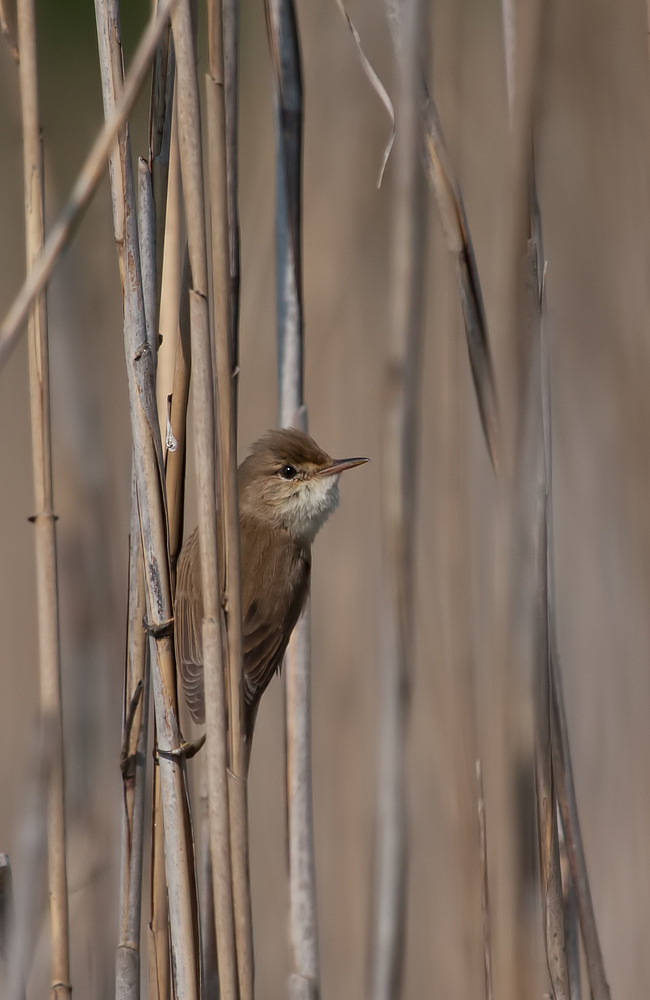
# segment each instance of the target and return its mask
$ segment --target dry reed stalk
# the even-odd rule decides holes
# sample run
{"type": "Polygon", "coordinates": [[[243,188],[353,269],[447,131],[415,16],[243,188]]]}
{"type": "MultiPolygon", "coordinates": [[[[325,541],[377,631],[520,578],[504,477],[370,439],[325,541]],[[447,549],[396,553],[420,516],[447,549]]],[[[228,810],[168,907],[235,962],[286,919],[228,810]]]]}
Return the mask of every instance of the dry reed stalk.
{"type": "Polygon", "coordinates": [[[514,106],[516,51],[516,5],[515,0],[501,0],[501,6],[503,33],[506,86],[510,124],[512,125],[514,106]]]}
{"type": "MultiPolygon", "coordinates": [[[[223,598],[227,631],[227,664],[230,740],[229,799],[230,809],[233,898],[240,995],[241,1000],[252,1000],[254,993],[254,955],[248,848],[247,780],[250,755],[244,724],[242,612],[237,457],[237,368],[234,360],[238,354],[237,306],[231,303],[233,269],[230,254],[236,243],[229,230],[229,201],[232,223],[236,223],[236,123],[232,118],[236,104],[236,79],[229,78],[230,93],[226,95],[223,8],[220,0],[212,0],[208,5],[208,54],[209,72],[206,78],[206,98],[209,146],[211,242],[213,275],[214,345],[218,410],[218,455],[222,517],[224,589],[223,598]],[[232,120],[227,121],[226,96],[232,120]],[[228,170],[231,186],[229,199],[228,170]]],[[[229,72],[233,73],[232,54],[229,72]]]]}
{"type": "Polygon", "coordinates": [[[199,794],[199,805],[200,813],[199,820],[201,832],[198,871],[201,929],[202,967],[203,982],[202,991],[202,1000],[219,1000],[219,982],[213,878],[212,873],[212,857],[210,845],[210,829],[209,796],[207,781],[207,766],[201,771],[199,794]]]}
{"type": "MultiPolygon", "coordinates": [[[[199,991],[193,853],[185,784],[184,753],[177,718],[171,586],[168,561],[166,511],[161,443],[156,410],[154,356],[148,338],[135,206],[135,196],[128,130],[125,126],[110,157],[114,225],[123,284],[124,306],[124,334],[136,477],[150,629],[155,642],[152,673],[158,745],[158,758],[165,833],[164,843],[175,992],[179,1000],[198,1000],[199,991]]],[[[123,86],[119,17],[116,0],[95,0],[105,117],[109,121],[123,86]]]]}
{"type": "MultiPolygon", "coordinates": [[[[535,536],[531,520],[531,501],[521,460],[524,448],[516,444],[526,420],[527,354],[535,337],[525,337],[522,275],[530,228],[528,189],[532,155],[531,133],[538,74],[543,0],[530,0],[518,5],[514,71],[507,99],[512,110],[510,140],[503,183],[503,219],[499,307],[496,327],[500,332],[501,392],[501,420],[503,456],[496,515],[493,597],[494,637],[492,652],[493,683],[490,710],[490,742],[494,749],[492,788],[496,886],[494,901],[496,936],[496,976],[502,998],[509,1000],[538,985],[531,982],[530,955],[531,936],[522,907],[533,879],[533,870],[524,868],[517,859],[529,860],[530,848],[521,838],[531,819],[533,736],[530,677],[524,674],[520,650],[515,650],[515,595],[523,591],[523,569],[531,570],[531,560],[524,550],[524,540],[535,536]]],[[[528,653],[532,653],[531,633],[535,609],[527,607],[528,653]]],[[[510,52],[513,43],[510,37],[505,46],[510,52]]]]}
{"type": "Polygon", "coordinates": [[[373,913],[371,918],[370,979],[370,1000],[393,1000],[400,995],[405,931],[407,854],[404,757],[413,646],[413,560],[419,400],[419,377],[422,330],[424,220],[425,214],[418,157],[419,93],[418,51],[422,35],[421,6],[416,0],[404,0],[400,9],[400,43],[397,48],[398,100],[396,105],[395,178],[392,247],[392,317],[386,376],[382,476],[382,507],[385,586],[383,617],[385,631],[380,684],[380,727],[373,913]]]}
{"type": "MultiPolygon", "coordinates": [[[[226,150],[230,276],[231,340],[231,358],[234,370],[238,370],[239,360],[239,344],[238,340],[240,297],[240,238],[238,208],[238,62],[239,0],[222,0],[223,72],[225,111],[226,150]]],[[[237,405],[237,384],[232,392],[233,419],[236,419],[237,405]]]]}
{"type": "MultiPolygon", "coordinates": [[[[560,812],[571,879],[564,885],[570,897],[573,888],[580,924],[588,973],[593,1000],[610,1000],[611,995],[606,976],[603,957],[598,934],[585,854],[582,839],[572,765],[556,627],[552,502],[552,440],[550,374],[550,350],[544,323],[542,323],[541,362],[542,410],[548,499],[546,532],[547,546],[546,550],[551,700],[551,734],[553,769],[557,802],[560,812]]],[[[572,999],[575,992],[579,992],[579,953],[576,959],[576,944],[570,940],[569,958],[572,999]],[[576,971],[571,979],[571,965],[576,971]]]]}
{"type": "Polygon", "coordinates": [[[293,0],[266,0],[266,13],[269,42],[275,75],[276,167],[276,287],[278,344],[279,414],[281,426],[297,426],[306,429],[303,388],[304,374],[302,252],[302,152],[303,110],[302,71],[297,18],[293,0]]]}
{"type": "MultiPolygon", "coordinates": [[[[204,664],[210,835],[217,951],[221,995],[228,1000],[250,995],[243,987],[239,954],[238,899],[235,857],[244,851],[247,866],[247,834],[243,845],[234,838],[231,816],[233,809],[228,777],[227,704],[223,658],[222,617],[218,554],[216,439],[213,368],[208,311],[208,278],[202,171],[200,110],[190,5],[183,1],[176,10],[172,23],[177,59],[177,113],[182,179],[188,230],[188,246],[192,280],[190,296],[190,324],[194,367],[193,388],[195,403],[195,444],[199,502],[198,517],[203,607],[203,660],[204,664]]],[[[214,320],[218,333],[228,339],[230,323],[227,297],[222,327],[214,320]]],[[[208,122],[214,111],[208,99],[208,122]]],[[[242,611],[238,608],[240,633],[242,611]]],[[[216,208],[212,206],[213,228],[216,208]]],[[[250,900],[245,904],[250,917],[250,900]]],[[[223,174],[225,203],[225,164],[223,174]]],[[[227,227],[225,231],[227,266],[227,227]]],[[[216,281],[214,293],[218,299],[216,281]]]]}
{"type": "MultiPolygon", "coordinates": [[[[301,54],[297,16],[293,0],[266,0],[268,32],[276,79],[275,98],[276,160],[276,279],[279,421],[281,426],[296,426],[307,432],[307,411],[303,397],[304,374],[302,259],[302,154],[303,105],[301,54]]],[[[286,720],[286,748],[289,866],[289,931],[292,954],[292,967],[288,987],[289,997],[315,1000],[320,994],[316,877],[314,845],[311,754],[311,631],[310,606],[308,602],[291,637],[284,662],[286,720]]]]}
{"type": "Polygon", "coordinates": [[[551,637],[551,658],[553,701],[553,756],[557,795],[575,892],[589,978],[593,1000],[610,1000],[611,994],[605,971],[603,957],[598,934],[580,826],[570,753],[568,730],[564,705],[560,667],[553,622],[551,637]]]}
{"type": "Polygon", "coordinates": [[[186,428],[190,386],[191,364],[190,304],[189,299],[191,279],[189,258],[186,252],[182,273],[179,315],[179,335],[176,345],[173,385],[166,416],[166,484],[168,508],[170,562],[173,588],[175,586],[176,566],[183,539],[186,451],[186,428]]]}
{"type": "MultiPolygon", "coordinates": [[[[178,140],[175,111],[173,116],[164,240],[165,245],[160,305],[157,393],[160,428],[165,428],[164,441],[167,461],[174,448],[173,434],[170,434],[171,418],[171,409],[173,405],[175,369],[179,335],[179,312],[185,303],[187,316],[187,342],[189,351],[189,274],[187,281],[187,290],[183,293],[181,289],[183,278],[184,263],[187,258],[186,238],[184,233],[178,140]]],[[[171,505],[171,499],[168,492],[168,505],[171,505]]],[[[186,382],[189,387],[189,374],[186,382]]]]}
{"type": "MultiPolygon", "coordinates": [[[[537,507],[537,529],[536,558],[538,578],[538,621],[539,633],[537,643],[534,686],[535,728],[535,765],[539,858],[544,937],[548,968],[555,1000],[570,1000],[564,919],[564,901],[561,874],[557,814],[552,762],[551,727],[551,693],[547,601],[546,534],[548,496],[539,496],[537,507]]],[[[542,490],[545,495],[545,481],[542,477],[542,490]]]]}
{"type": "Polygon", "coordinates": [[[485,1000],[492,1000],[493,994],[492,960],[491,937],[491,915],[489,897],[489,890],[486,815],[481,762],[477,758],[476,765],[477,793],[477,805],[479,836],[479,851],[481,870],[481,905],[483,929],[483,961],[485,996],[485,1000]]]}
{"type": "Polygon", "coordinates": [[[40,887],[43,866],[47,853],[47,841],[48,789],[58,750],[57,720],[47,716],[41,716],[38,730],[27,743],[29,758],[25,788],[25,810],[18,829],[16,840],[18,850],[16,859],[15,913],[9,941],[7,968],[3,992],[4,1000],[25,1000],[26,985],[37,937],[36,926],[42,903],[40,887]]]}
{"type": "MultiPolygon", "coordinates": [[[[543,537],[544,587],[547,671],[550,676],[544,682],[544,697],[548,696],[548,708],[544,708],[544,728],[548,717],[549,746],[544,751],[549,759],[545,768],[551,775],[554,797],[552,822],[556,830],[552,839],[559,835],[555,805],[559,806],[576,895],[593,1000],[609,1000],[610,996],[596,924],[578,815],[556,635],[555,614],[552,517],[552,460],[549,350],[542,315],[538,334],[532,347],[533,357],[539,345],[539,367],[540,421],[543,440],[545,493],[543,537]]],[[[530,346],[518,340],[517,323],[520,316],[521,298],[516,282],[522,239],[532,229],[532,238],[536,245],[536,281],[542,309],[544,298],[544,261],[541,246],[541,222],[535,188],[532,158],[532,124],[538,84],[537,79],[542,44],[544,0],[529,0],[526,10],[516,26],[512,7],[504,2],[504,27],[507,55],[509,46],[514,50],[515,92],[508,91],[513,137],[511,180],[514,196],[506,245],[512,267],[507,267],[503,307],[506,320],[506,336],[514,366],[511,372],[515,397],[520,404],[530,378],[530,346]]],[[[564,908],[560,919],[560,902],[556,897],[563,891],[554,884],[551,888],[553,909],[564,933],[564,908]]],[[[552,858],[553,880],[560,881],[559,859],[552,858]]],[[[540,841],[542,858],[548,855],[540,841]]]]}
{"type": "Polygon", "coordinates": [[[146,598],[135,477],[133,477],[131,515],[127,644],[125,671],[121,767],[123,783],[122,827],[121,831],[120,912],[119,940],[116,956],[116,1000],[138,1000],[140,993],[140,930],[145,790],[146,781],[149,702],[149,675],[148,638],[142,622],[146,615],[146,598]]]}
{"type": "MultiPolygon", "coordinates": [[[[481,976],[481,871],[476,839],[476,761],[478,754],[478,739],[475,654],[472,639],[472,578],[470,497],[469,414],[474,401],[466,380],[467,350],[459,323],[457,276],[453,269],[458,260],[448,259],[449,237],[438,233],[434,259],[441,278],[437,295],[436,338],[439,344],[439,380],[436,389],[441,401],[438,419],[440,442],[436,477],[440,485],[441,505],[438,517],[440,574],[444,584],[441,596],[441,642],[431,666],[440,676],[445,694],[444,729],[451,765],[441,778],[449,783],[449,794],[453,801],[453,832],[458,869],[463,960],[459,975],[463,981],[462,991],[470,996],[480,988],[481,976]]],[[[462,97],[462,65],[463,11],[453,3],[437,16],[432,36],[439,88],[444,97],[444,113],[450,125],[447,135],[450,153],[458,165],[461,156],[460,125],[463,116],[462,97]]]]}
{"type": "MultiPolygon", "coordinates": [[[[150,906],[150,921],[148,927],[148,966],[149,1000],[172,1000],[169,931],[169,918],[167,900],[167,886],[165,874],[164,845],[164,831],[160,769],[156,760],[154,768],[152,787],[152,822],[150,906]]],[[[154,724],[154,748],[157,744],[157,732],[154,724]]]]}
{"type": "MultiPolygon", "coordinates": [[[[173,133],[174,107],[175,58],[170,24],[158,44],[153,66],[149,122],[149,165],[154,206],[155,236],[155,301],[157,318],[154,351],[160,342],[162,331],[163,295],[175,298],[174,289],[170,287],[170,265],[173,285],[180,232],[180,184],[177,176],[177,204],[172,206],[172,216],[168,225],[167,207],[172,141],[176,139],[173,151],[178,159],[177,136],[173,133]],[[163,263],[169,254],[167,274],[163,275],[163,263]]],[[[179,375],[178,384],[174,384],[174,403],[168,405],[165,399],[162,408],[158,399],[159,422],[164,426],[165,478],[168,512],[169,559],[172,595],[175,589],[175,569],[182,542],[184,506],[185,462],[185,431],[189,385],[189,280],[185,292],[184,329],[178,344],[175,330],[165,347],[163,361],[169,353],[179,375]]],[[[167,890],[164,868],[164,830],[158,768],[155,768],[152,790],[152,848],[149,940],[150,994],[158,1000],[170,997],[169,956],[169,930],[167,890]]],[[[178,303],[174,303],[175,327],[179,321],[178,303]]]]}
{"type": "Polygon", "coordinates": [[[10,861],[7,854],[1,853],[0,858],[0,962],[6,963],[8,955],[8,947],[14,919],[13,880],[10,861]]]}
{"type": "Polygon", "coordinates": [[[46,285],[62,252],[67,245],[101,177],[105,161],[130,112],[146,74],[160,35],[165,28],[172,9],[179,0],[162,0],[158,13],[150,22],[138,46],[113,111],[95,141],[66,203],[54,224],[44,245],[0,326],[0,371],[10,355],[32,303],[46,285]]]}
{"type": "MultiPolygon", "coordinates": [[[[149,703],[149,641],[143,622],[146,617],[146,598],[135,472],[132,478],[131,522],[129,566],[129,608],[127,632],[127,656],[124,691],[122,756],[123,800],[121,846],[120,899],[120,930],[116,961],[116,1000],[138,1000],[140,993],[140,933],[142,890],[142,873],[149,703]]],[[[150,174],[146,163],[140,159],[138,166],[138,229],[147,340],[152,357],[156,357],[156,321],[155,218],[150,174]]]]}
{"type": "MultiPolygon", "coordinates": [[[[42,717],[51,719],[55,727],[53,738],[56,743],[48,790],[48,869],[51,957],[51,998],[62,1000],[71,996],[69,942],[68,886],[67,882],[60,646],[55,515],[53,509],[49,358],[46,300],[44,291],[32,304],[28,325],[33,474],[36,511],[31,518],[35,531],[40,680],[40,709],[42,717]]],[[[19,0],[17,7],[18,44],[21,54],[19,63],[23,138],[27,275],[42,251],[44,237],[44,180],[38,97],[36,14],[34,0],[19,0]]]]}
{"type": "Polygon", "coordinates": [[[195,442],[198,494],[198,518],[204,619],[202,626],[206,708],[208,797],[213,892],[220,993],[224,1000],[234,1000],[238,997],[237,956],[231,873],[231,856],[229,810],[229,784],[227,776],[227,716],[217,549],[217,533],[214,405],[208,310],[207,300],[193,290],[190,294],[192,348],[194,357],[193,394],[195,410],[195,442]]]}
{"type": "MultiPolygon", "coordinates": [[[[168,182],[169,177],[175,71],[175,58],[170,26],[168,25],[157,46],[153,67],[149,122],[149,163],[155,207],[155,230],[159,237],[155,245],[156,265],[156,299],[159,304],[161,300],[165,243],[168,182]]],[[[154,10],[159,6],[156,0],[154,10]]]]}
{"type": "Polygon", "coordinates": [[[562,882],[564,894],[564,917],[566,937],[567,962],[571,1000],[582,1000],[581,971],[581,950],[580,941],[579,918],[575,886],[571,873],[566,843],[562,830],[560,830],[560,858],[562,882]]]}

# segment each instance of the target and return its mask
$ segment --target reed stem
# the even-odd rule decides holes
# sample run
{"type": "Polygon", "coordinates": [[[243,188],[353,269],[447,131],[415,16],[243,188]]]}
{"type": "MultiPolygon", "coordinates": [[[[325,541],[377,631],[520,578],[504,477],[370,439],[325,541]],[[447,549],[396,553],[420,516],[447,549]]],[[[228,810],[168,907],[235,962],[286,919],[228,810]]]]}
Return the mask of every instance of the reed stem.
{"type": "Polygon", "coordinates": [[[423,319],[424,210],[418,158],[419,103],[418,48],[421,39],[422,5],[416,0],[406,0],[401,5],[399,43],[396,47],[398,79],[393,207],[391,299],[392,309],[388,359],[386,368],[382,482],[383,545],[385,573],[382,616],[384,624],[381,670],[378,775],[369,1000],[395,1000],[401,993],[405,934],[407,857],[405,783],[405,743],[413,653],[413,539],[414,535],[419,404],[419,377],[423,319]]]}
{"type": "MultiPolygon", "coordinates": [[[[141,535],[144,557],[149,627],[154,638],[152,674],[158,746],[158,758],[164,825],[164,844],[174,981],[177,1000],[199,1000],[199,956],[196,932],[196,902],[193,853],[185,781],[185,770],[177,712],[171,583],[169,569],[162,451],[155,395],[155,359],[147,334],[146,297],[143,289],[133,177],[128,129],[124,128],[110,157],[114,224],[124,295],[124,335],[141,535]]],[[[109,121],[122,91],[122,58],[117,0],[95,0],[105,117],[109,121]]]]}
{"type": "MultiPolygon", "coordinates": [[[[28,324],[33,473],[36,511],[32,518],[35,534],[40,676],[40,711],[43,719],[51,719],[54,727],[54,758],[48,784],[48,868],[51,956],[51,997],[55,1000],[67,1000],[71,997],[69,928],[64,787],[63,736],[56,532],[53,504],[49,360],[46,296],[43,291],[32,305],[28,324]]],[[[17,7],[20,85],[23,132],[27,280],[32,276],[44,244],[44,180],[38,97],[36,14],[34,0],[20,0],[17,7]]]]}
{"type": "MultiPolygon", "coordinates": [[[[276,290],[279,421],[282,427],[296,426],[306,432],[308,428],[307,410],[304,400],[304,330],[302,268],[302,211],[303,97],[301,54],[297,14],[293,0],[267,0],[267,24],[275,71],[276,195],[276,290]]],[[[316,877],[313,819],[311,752],[311,624],[310,605],[308,601],[290,640],[284,662],[285,687],[289,866],[289,931],[292,961],[288,992],[290,998],[318,998],[320,994],[316,877]]]]}
{"type": "MultiPolygon", "coordinates": [[[[231,236],[229,226],[228,170],[231,174],[230,212],[236,212],[236,163],[232,161],[236,123],[230,121],[231,159],[228,163],[224,51],[224,26],[222,0],[212,0],[208,5],[208,54],[209,72],[206,78],[206,97],[209,146],[213,304],[214,352],[217,386],[218,454],[222,511],[221,527],[224,557],[224,588],[223,600],[227,629],[230,754],[229,789],[233,896],[240,994],[241,1000],[252,1000],[254,993],[254,957],[249,862],[247,782],[250,753],[244,720],[242,611],[237,463],[237,380],[238,332],[234,324],[238,311],[231,303],[231,236]]],[[[236,107],[236,99],[230,89],[230,105],[236,107]]],[[[229,82],[232,89],[236,84],[232,77],[229,82]]]]}

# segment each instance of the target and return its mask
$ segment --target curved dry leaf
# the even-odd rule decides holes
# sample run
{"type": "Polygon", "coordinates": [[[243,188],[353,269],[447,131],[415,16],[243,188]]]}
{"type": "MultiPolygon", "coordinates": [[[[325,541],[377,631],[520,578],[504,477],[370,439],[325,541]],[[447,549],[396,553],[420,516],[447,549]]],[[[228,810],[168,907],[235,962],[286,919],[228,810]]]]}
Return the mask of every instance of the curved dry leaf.
{"type": "Polygon", "coordinates": [[[0,27],[14,58],[19,61],[18,39],[17,26],[17,7],[16,0],[0,0],[0,27]]]}
{"type": "Polygon", "coordinates": [[[385,168],[395,139],[395,116],[393,104],[384,86],[365,53],[362,46],[360,36],[341,0],[336,0],[339,9],[346,22],[354,40],[361,65],[371,85],[382,102],[389,116],[391,123],[391,131],[383,155],[376,187],[381,188],[385,168]]]}
{"type": "Polygon", "coordinates": [[[482,425],[493,467],[499,469],[499,422],[496,389],[489,343],[487,324],[478,271],[460,190],[449,154],[447,150],[435,105],[423,81],[422,138],[424,167],[435,193],[449,251],[456,259],[459,285],[470,363],[482,425]]]}

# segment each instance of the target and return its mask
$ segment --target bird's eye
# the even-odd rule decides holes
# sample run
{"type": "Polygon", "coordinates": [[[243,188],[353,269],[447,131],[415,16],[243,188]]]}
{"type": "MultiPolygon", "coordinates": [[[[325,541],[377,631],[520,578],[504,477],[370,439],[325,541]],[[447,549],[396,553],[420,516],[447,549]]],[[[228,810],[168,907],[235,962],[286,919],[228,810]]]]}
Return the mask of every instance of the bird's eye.
{"type": "Polygon", "coordinates": [[[291,480],[295,477],[297,473],[295,468],[291,465],[285,465],[280,469],[280,474],[283,478],[287,480],[291,480]]]}

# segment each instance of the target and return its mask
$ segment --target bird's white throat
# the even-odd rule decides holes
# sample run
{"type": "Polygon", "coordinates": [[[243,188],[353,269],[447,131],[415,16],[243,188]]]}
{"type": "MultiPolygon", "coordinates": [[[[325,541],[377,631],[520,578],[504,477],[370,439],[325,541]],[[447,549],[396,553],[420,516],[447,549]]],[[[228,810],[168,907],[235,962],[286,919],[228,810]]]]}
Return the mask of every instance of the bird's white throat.
{"type": "Polygon", "coordinates": [[[319,530],[338,506],[339,502],[338,475],[324,477],[316,476],[296,484],[296,491],[282,503],[282,517],[285,527],[293,534],[312,542],[319,530]]]}

